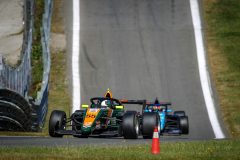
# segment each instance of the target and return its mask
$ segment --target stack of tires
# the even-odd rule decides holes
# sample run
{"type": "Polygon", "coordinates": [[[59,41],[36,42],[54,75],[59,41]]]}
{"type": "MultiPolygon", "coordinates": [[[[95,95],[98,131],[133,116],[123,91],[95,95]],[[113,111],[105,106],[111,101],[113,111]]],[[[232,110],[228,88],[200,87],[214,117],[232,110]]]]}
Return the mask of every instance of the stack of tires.
{"type": "Polygon", "coordinates": [[[32,129],[33,118],[32,115],[33,111],[29,103],[19,94],[13,91],[5,89],[1,89],[0,92],[0,130],[7,131],[31,131],[32,129]]]}

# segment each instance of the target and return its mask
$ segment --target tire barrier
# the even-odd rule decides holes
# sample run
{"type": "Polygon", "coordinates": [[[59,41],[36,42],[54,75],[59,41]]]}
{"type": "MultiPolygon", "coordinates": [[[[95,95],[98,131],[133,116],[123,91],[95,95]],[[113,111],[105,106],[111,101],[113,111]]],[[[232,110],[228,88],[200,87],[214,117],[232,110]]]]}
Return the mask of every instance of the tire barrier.
{"type": "Polygon", "coordinates": [[[31,129],[33,119],[34,120],[32,115],[33,111],[30,104],[26,101],[26,99],[19,94],[13,91],[5,89],[0,89],[0,130],[17,131],[30,131],[31,129]]]}

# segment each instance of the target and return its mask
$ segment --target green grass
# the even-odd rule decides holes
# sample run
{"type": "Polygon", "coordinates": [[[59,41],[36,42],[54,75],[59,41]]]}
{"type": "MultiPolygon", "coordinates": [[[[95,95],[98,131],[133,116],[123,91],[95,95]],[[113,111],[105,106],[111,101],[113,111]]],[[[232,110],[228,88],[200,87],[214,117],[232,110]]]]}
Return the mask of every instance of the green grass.
{"type": "Polygon", "coordinates": [[[152,155],[150,151],[151,151],[151,145],[143,145],[121,146],[98,146],[88,145],[80,147],[69,146],[65,147],[17,147],[0,147],[0,159],[8,160],[9,159],[52,159],[85,159],[98,160],[102,159],[107,160],[117,159],[132,160],[138,160],[159,159],[182,160],[203,159],[232,160],[236,159],[240,159],[240,139],[236,140],[223,140],[219,141],[197,142],[188,142],[162,143],[160,146],[161,152],[157,155],[152,155]]]}
{"type": "Polygon", "coordinates": [[[64,11],[63,12],[64,1],[62,0],[54,0],[53,3],[54,10],[53,11],[52,16],[52,20],[53,24],[52,22],[53,25],[51,27],[51,31],[55,33],[64,33],[63,17],[64,11]]]}
{"type": "Polygon", "coordinates": [[[221,108],[224,121],[230,133],[233,137],[240,137],[240,72],[240,9],[240,5],[239,0],[204,0],[204,12],[206,27],[206,35],[208,43],[209,62],[211,66],[211,70],[219,98],[221,108]]]}
{"type": "Polygon", "coordinates": [[[42,15],[44,11],[44,1],[40,0],[36,1],[36,6],[34,20],[34,24],[32,50],[31,60],[32,66],[32,85],[30,91],[30,95],[35,98],[37,97],[37,92],[41,89],[41,85],[43,76],[43,64],[42,53],[41,34],[40,28],[42,25],[42,15]]]}

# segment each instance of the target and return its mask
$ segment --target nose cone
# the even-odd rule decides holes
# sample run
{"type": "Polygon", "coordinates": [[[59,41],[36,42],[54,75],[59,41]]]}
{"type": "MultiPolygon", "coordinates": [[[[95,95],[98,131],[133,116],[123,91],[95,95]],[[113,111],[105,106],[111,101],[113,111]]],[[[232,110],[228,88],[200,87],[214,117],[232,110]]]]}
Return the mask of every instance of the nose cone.
{"type": "Polygon", "coordinates": [[[100,109],[94,109],[88,108],[90,109],[87,109],[86,115],[83,123],[82,132],[85,134],[90,134],[92,129],[92,127],[95,123],[95,121],[100,111],[100,109]]]}
{"type": "Polygon", "coordinates": [[[92,126],[83,126],[82,129],[82,134],[88,135],[92,134],[91,133],[92,126]]]}

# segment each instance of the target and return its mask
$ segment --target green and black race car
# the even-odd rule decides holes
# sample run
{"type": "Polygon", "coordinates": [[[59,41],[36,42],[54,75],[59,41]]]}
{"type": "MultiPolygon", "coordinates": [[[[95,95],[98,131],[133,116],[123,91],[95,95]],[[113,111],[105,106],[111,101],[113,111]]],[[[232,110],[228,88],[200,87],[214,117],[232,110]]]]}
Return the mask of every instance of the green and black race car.
{"type": "Polygon", "coordinates": [[[148,123],[149,126],[142,126],[142,120],[145,118],[141,114],[135,111],[124,111],[124,104],[139,104],[146,105],[146,100],[120,100],[112,98],[106,96],[104,97],[98,97],[90,99],[92,105],[82,105],[82,109],[76,111],[68,118],[66,117],[66,113],[62,111],[56,110],[52,112],[50,117],[49,124],[49,135],[53,137],[61,137],[64,135],[72,135],[75,137],[87,137],[96,135],[101,136],[122,136],[127,139],[137,139],[141,133],[144,137],[152,137],[152,132],[154,128],[159,125],[159,120],[158,115],[153,112],[151,116],[145,117],[152,123],[148,123]],[[144,133],[142,128],[146,127],[152,131],[144,133]]]}

